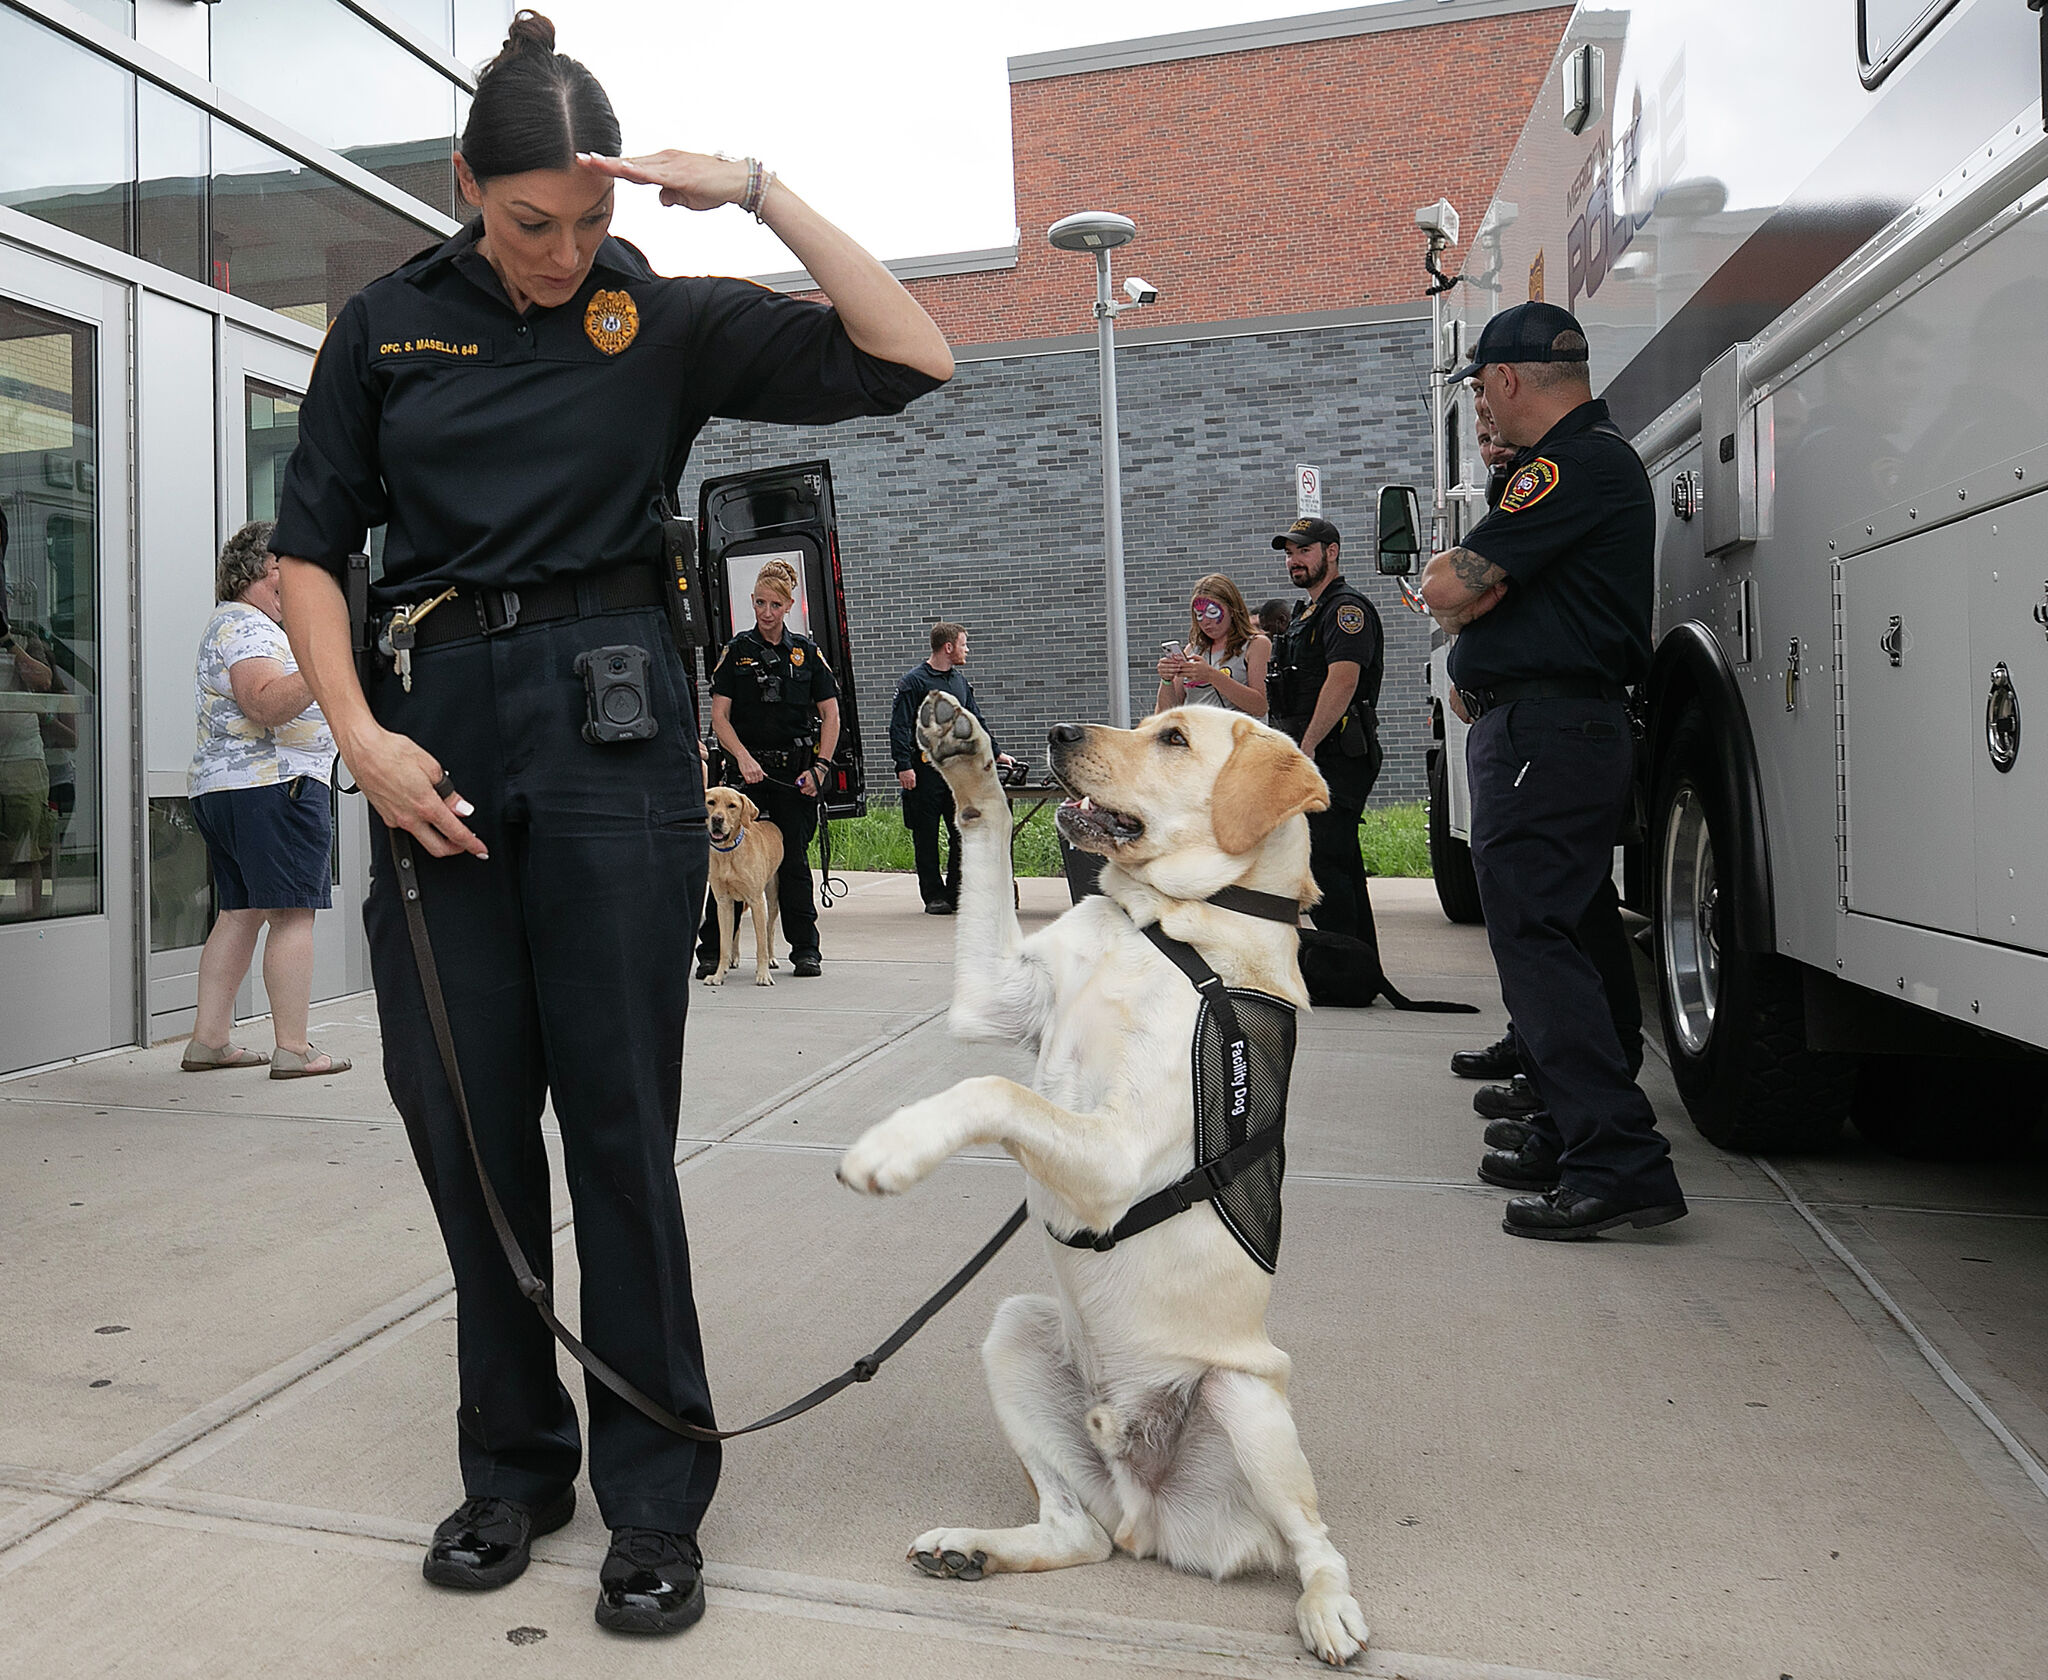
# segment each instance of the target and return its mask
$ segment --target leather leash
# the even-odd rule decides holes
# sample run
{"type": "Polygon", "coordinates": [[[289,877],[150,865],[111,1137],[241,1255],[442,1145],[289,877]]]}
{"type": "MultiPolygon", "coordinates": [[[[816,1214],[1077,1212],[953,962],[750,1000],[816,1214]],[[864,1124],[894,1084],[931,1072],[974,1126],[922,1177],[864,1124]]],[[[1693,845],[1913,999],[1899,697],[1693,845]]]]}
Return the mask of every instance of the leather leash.
{"type": "Polygon", "coordinates": [[[1020,1204],[986,1244],[872,1352],[796,1400],[740,1428],[719,1431],[687,1422],[642,1392],[589,1349],[554,1313],[548,1285],[534,1273],[501,1205],[478,1144],[456,1054],[453,1035],[426,925],[411,837],[403,828],[388,830],[416,966],[444,1072],[460,1116],[487,1212],[521,1294],[528,1300],[559,1342],[592,1377],[663,1429],[693,1440],[716,1443],[769,1428],[812,1410],[853,1384],[866,1382],[980,1273],[1025,1222],[1028,1205],[1020,1204]]]}

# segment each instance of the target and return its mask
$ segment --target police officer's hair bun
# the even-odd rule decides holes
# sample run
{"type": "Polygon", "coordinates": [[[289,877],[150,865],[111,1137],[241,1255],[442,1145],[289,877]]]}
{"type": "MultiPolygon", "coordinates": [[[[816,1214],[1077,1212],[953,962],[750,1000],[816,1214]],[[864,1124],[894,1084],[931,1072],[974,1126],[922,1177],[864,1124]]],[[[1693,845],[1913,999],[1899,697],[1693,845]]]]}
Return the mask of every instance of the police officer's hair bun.
{"type": "Polygon", "coordinates": [[[503,49],[478,72],[478,86],[461,139],[462,157],[478,181],[535,170],[572,168],[578,151],[617,156],[621,150],[621,130],[609,99],[595,76],[579,61],[555,51],[555,27],[546,16],[523,9],[514,16],[503,49]]]}
{"type": "Polygon", "coordinates": [[[789,603],[794,604],[798,593],[798,577],[795,569],[789,562],[782,560],[771,560],[763,565],[757,575],[754,588],[758,590],[765,586],[784,594],[789,603]]]}

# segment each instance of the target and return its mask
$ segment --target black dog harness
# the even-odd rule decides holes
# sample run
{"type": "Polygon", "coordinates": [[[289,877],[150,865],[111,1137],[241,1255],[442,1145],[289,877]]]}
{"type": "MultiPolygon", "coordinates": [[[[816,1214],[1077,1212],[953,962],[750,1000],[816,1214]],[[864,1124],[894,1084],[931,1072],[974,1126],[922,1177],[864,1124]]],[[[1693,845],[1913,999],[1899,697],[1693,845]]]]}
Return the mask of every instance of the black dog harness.
{"type": "MultiPolygon", "coordinates": [[[[1133,1205],[1111,1231],[1050,1232],[1066,1246],[1102,1252],[1207,1200],[1248,1255],[1269,1274],[1276,1269],[1280,1235],[1280,1191],[1284,1170],[1284,1119],[1297,1030],[1295,1006],[1262,992],[1229,988],[1192,946],[1167,936],[1155,922],[1141,931],[1194,985],[1201,1000],[1192,1047],[1194,1171],[1133,1205]]],[[[1206,900],[1221,907],[1296,927],[1300,906],[1291,899],[1232,886],[1206,900]]]]}

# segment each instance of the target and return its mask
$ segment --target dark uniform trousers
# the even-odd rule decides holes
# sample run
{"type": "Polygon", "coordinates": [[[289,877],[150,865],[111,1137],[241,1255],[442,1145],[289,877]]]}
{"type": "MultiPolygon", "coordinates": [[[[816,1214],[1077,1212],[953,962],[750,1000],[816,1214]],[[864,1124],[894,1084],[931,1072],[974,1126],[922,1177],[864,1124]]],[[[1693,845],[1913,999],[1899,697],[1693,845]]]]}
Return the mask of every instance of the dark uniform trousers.
{"type": "MultiPolygon", "coordinates": [[[[376,717],[437,755],[476,812],[468,821],[491,855],[434,859],[415,846],[422,898],[479,1144],[507,1214],[537,1275],[552,1281],[553,1237],[541,1109],[552,1094],[574,1213],[583,1339],[632,1383],[691,1422],[713,1425],[674,1161],[690,971],[675,955],[688,949],[705,894],[708,854],[698,762],[682,667],[659,608],[546,623],[415,653],[410,695],[385,668],[367,683],[376,717]],[[647,647],[659,736],[648,742],[596,747],[581,740],[586,691],[572,664],[582,649],[626,642],[647,647]]],[[[540,1503],[575,1479],[581,1453],[577,1418],[548,1329],[521,1295],[489,1221],[427,1015],[383,826],[378,823],[366,923],[381,1012],[386,1078],[413,1145],[454,1269],[457,1286],[460,1460],[466,1493],[540,1503]]],[[[718,1483],[720,1448],[669,1435],[593,1381],[587,1382],[591,1482],[605,1523],[694,1533],[718,1483]]]]}
{"type": "MultiPolygon", "coordinates": [[[[1612,1022],[1631,1077],[1639,1072],[1644,1058],[1643,1015],[1633,952],[1620,913],[1620,900],[1610,872],[1596,891],[1594,900],[1574,936],[1578,945],[1599,972],[1612,1022]]],[[[1523,1072],[1529,1071],[1524,1057],[1523,1072]]]]}
{"type": "Polygon", "coordinates": [[[1603,896],[1611,897],[1611,853],[1629,796],[1633,749],[1625,709],[1608,700],[1520,700],[1486,711],[1473,726],[1466,743],[1472,802],[1471,849],[1492,952],[1529,1076],[1549,1113],[1565,1186],[1582,1193],[1652,1203],[1675,1201],[1680,1191],[1648,1100],[1636,1085],[1613,1021],[1600,969],[1582,943],[1581,930],[1603,896]]]}
{"type": "Polygon", "coordinates": [[[922,762],[915,766],[916,785],[902,795],[902,819],[911,836],[921,898],[925,903],[944,902],[957,906],[959,898],[961,837],[955,821],[955,804],[949,787],[936,767],[922,762]],[[941,871],[939,833],[942,823],[947,836],[946,863],[941,871]]]}
{"type": "Polygon", "coordinates": [[[1378,951],[1376,930],[1358,832],[1365,806],[1379,768],[1379,753],[1357,758],[1346,757],[1338,747],[1325,743],[1313,760],[1329,789],[1332,802],[1327,810],[1308,813],[1311,875],[1322,897],[1310,911],[1311,922],[1320,930],[1356,937],[1378,951]]]}

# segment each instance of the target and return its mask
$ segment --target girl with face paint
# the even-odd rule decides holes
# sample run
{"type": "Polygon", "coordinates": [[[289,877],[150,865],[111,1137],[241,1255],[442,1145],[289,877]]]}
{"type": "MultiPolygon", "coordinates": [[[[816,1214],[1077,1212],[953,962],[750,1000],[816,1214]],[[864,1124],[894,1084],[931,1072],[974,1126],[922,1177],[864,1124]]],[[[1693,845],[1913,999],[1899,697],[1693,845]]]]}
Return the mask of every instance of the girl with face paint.
{"type": "Polygon", "coordinates": [[[1185,705],[1223,706],[1263,719],[1267,711],[1266,676],[1271,657],[1271,641],[1256,625],[1238,587],[1224,574],[1210,574],[1198,582],[1190,604],[1190,637],[1181,652],[1164,654],[1158,663],[1159,689],[1154,711],[1185,705]]]}

